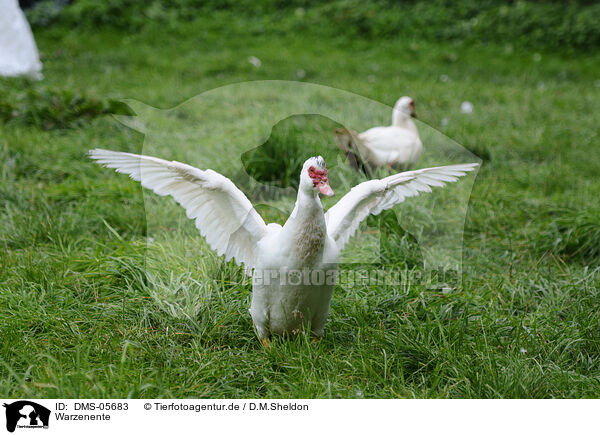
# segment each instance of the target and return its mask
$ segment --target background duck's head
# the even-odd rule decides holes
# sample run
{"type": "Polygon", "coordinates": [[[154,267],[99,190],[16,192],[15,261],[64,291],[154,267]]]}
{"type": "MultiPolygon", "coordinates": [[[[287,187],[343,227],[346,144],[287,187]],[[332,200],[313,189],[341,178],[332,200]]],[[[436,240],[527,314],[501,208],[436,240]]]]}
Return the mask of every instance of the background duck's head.
{"type": "Polygon", "coordinates": [[[401,115],[408,117],[412,117],[416,118],[417,116],[415,110],[414,101],[411,97],[403,96],[396,103],[394,107],[394,115],[397,111],[401,115]]]}
{"type": "Polygon", "coordinates": [[[315,157],[312,157],[305,161],[301,172],[299,188],[306,192],[318,193],[319,192],[326,196],[333,196],[334,193],[328,182],[327,168],[323,157],[319,156],[315,157]]]}

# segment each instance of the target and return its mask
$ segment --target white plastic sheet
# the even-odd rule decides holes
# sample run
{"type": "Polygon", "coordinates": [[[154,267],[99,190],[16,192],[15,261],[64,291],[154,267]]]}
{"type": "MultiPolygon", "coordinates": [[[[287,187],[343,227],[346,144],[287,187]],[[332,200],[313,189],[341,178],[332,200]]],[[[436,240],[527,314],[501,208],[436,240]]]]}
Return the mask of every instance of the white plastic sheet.
{"type": "Polygon", "coordinates": [[[9,77],[20,76],[28,76],[32,78],[39,79],[43,77],[41,73],[42,65],[40,61],[38,52],[32,32],[23,12],[20,8],[17,0],[0,0],[0,75],[9,77]]]}

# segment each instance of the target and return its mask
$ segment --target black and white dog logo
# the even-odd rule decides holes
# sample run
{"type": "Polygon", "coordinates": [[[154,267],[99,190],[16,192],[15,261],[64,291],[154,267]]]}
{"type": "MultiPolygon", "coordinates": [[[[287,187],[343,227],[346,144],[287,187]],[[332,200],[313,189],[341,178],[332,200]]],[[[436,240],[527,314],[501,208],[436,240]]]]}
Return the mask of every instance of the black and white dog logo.
{"type": "Polygon", "coordinates": [[[22,400],[7,404],[2,405],[6,408],[6,427],[9,432],[14,432],[16,428],[48,428],[51,411],[43,406],[31,401],[22,400]]]}

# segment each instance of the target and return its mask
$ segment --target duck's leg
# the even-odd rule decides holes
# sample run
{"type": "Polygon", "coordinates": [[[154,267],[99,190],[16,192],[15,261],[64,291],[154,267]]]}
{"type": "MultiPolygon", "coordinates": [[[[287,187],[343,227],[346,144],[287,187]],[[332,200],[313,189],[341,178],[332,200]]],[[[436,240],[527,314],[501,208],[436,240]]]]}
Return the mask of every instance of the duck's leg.
{"type": "Polygon", "coordinates": [[[314,324],[313,322],[313,327],[311,328],[311,332],[313,336],[312,341],[314,343],[319,343],[322,338],[324,334],[325,325],[319,326],[316,328],[314,328],[314,324]]]}
{"type": "Polygon", "coordinates": [[[351,168],[357,171],[360,169],[360,164],[358,163],[358,159],[356,155],[355,154],[351,152],[347,152],[346,154],[347,160],[348,163],[351,168]]]}
{"type": "Polygon", "coordinates": [[[369,165],[365,160],[364,156],[368,156],[368,150],[361,146],[362,144],[358,138],[356,132],[343,128],[336,129],[336,133],[338,146],[344,153],[346,157],[349,166],[358,171],[362,171],[370,180],[371,176],[371,169],[369,165]]]}
{"type": "Polygon", "coordinates": [[[257,324],[255,324],[257,334],[259,338],[259,339],[268,338],[266,339],[270,338],[270,334],[268,330],[262,326],[257,324]]]}
{"type": "Polygon", "coordinates": [[[370,166],[365,162],[361,162],[361,169],[365,175],[368,179],[373,179],[372,174],[370,166]]]}

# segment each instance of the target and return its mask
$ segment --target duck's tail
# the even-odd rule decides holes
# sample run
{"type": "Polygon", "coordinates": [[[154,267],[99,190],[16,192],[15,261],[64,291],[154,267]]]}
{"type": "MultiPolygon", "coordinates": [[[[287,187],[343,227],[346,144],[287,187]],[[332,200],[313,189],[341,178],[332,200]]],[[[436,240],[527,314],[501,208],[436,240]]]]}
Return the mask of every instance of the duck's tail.
{"type": "Polygon", "coordinates": [[[371,171],[369,165],[362,156],[360,149],[360,140],[355,131],[345,128],[339,128],[335,130],[338,148],[344,152],[348,163],[353,169],[364,172],[367,177],[371,178],[371,171]]]}

